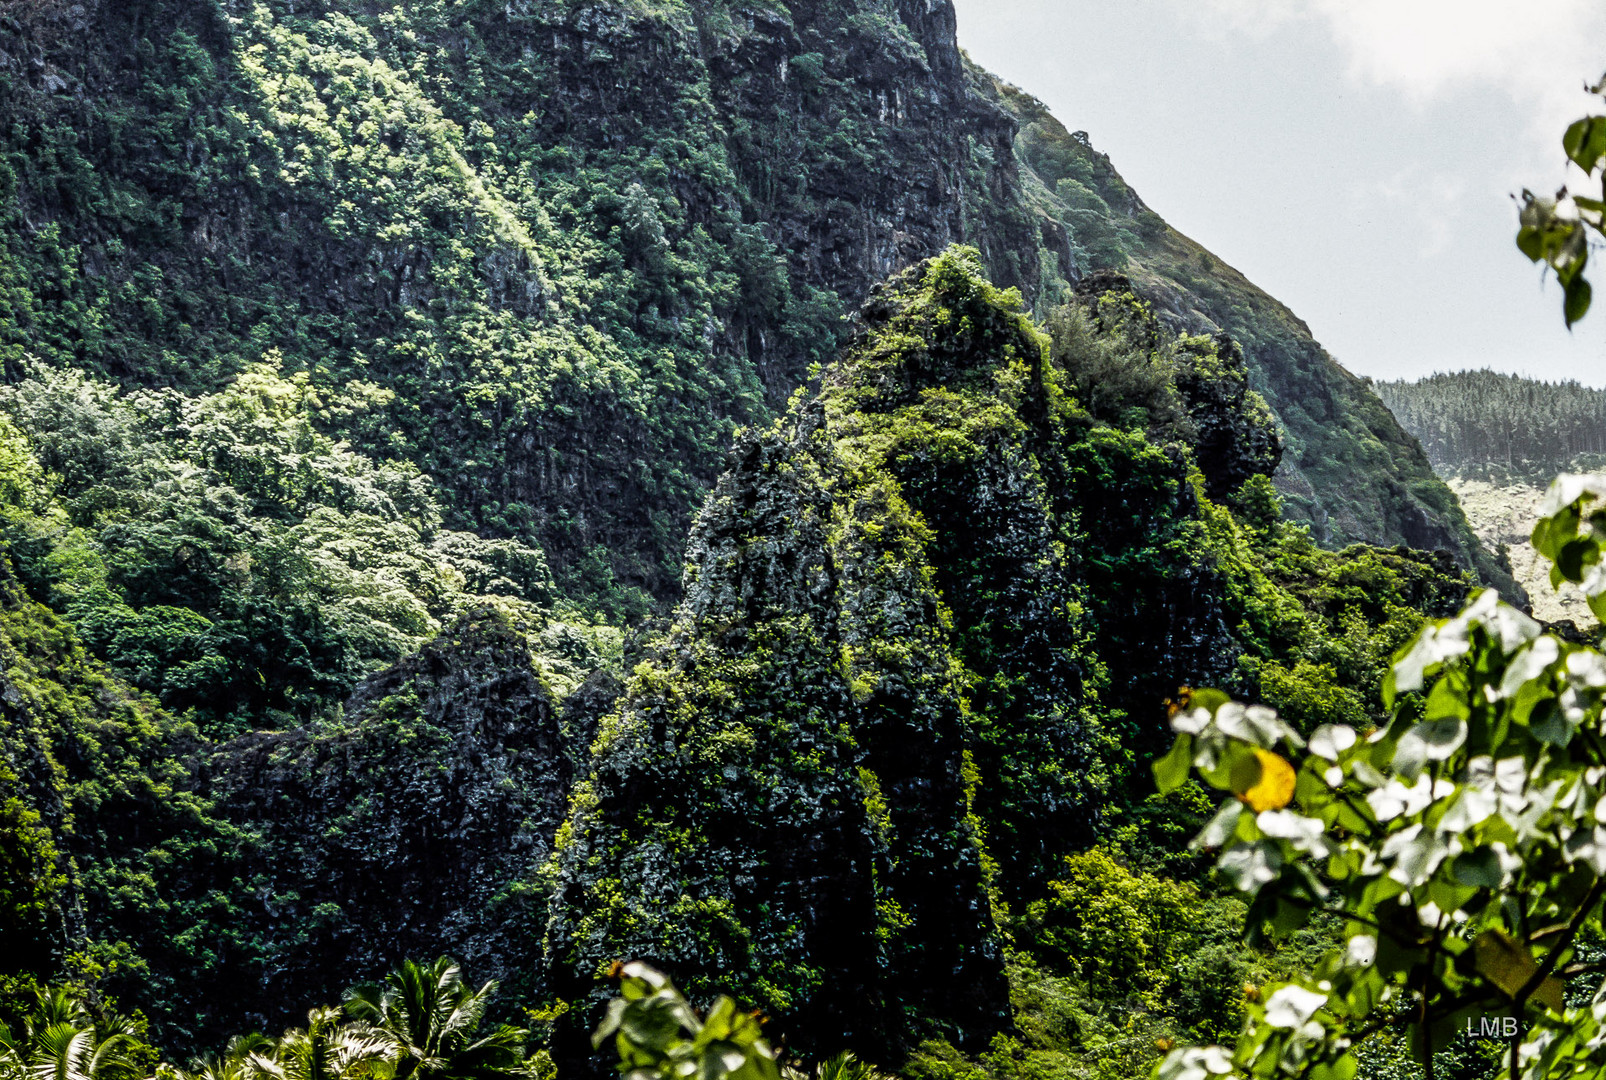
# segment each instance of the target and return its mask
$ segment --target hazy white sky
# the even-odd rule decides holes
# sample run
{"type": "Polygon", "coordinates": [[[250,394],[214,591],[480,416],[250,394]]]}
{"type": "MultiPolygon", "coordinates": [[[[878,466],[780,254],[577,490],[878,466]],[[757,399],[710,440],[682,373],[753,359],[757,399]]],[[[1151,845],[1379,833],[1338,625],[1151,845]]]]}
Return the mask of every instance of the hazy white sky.
{"type": "Polygon", "coordinates": [[[1559,138],[1569,120],[1606,106],[1582,91],[1606,69],[1606,2],[1582,0],[957,0],[960,42],[979,63],[1043,100],[1069,128],[1085,130],[1153,209],[1291,307],[1350,370],[1380,378],[1413,377],[1455,368],[1485,367],[1606,386],[1606,252],[1596,258],[1596,309],[1570,336],[1561,325],[1559,290],[1514,249],[1514,191],[1552,190],[1567,179],[1559,138]]]}

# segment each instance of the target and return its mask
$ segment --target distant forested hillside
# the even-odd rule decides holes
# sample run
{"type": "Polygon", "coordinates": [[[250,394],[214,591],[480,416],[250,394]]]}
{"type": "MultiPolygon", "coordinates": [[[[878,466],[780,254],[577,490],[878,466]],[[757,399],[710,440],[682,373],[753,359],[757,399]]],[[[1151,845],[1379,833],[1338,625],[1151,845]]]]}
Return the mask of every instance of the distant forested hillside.
{"type": "Polygon", "coordinates": [[[1485,370],[1435,375],[1415,382],[1376,382],[1373,387],[1406,430],[1418,438],[1435,468],[1442,474],[1484,473],[1492,467],[1514,476],[1547,482],[1555,473],[1589,467],[1591,456],[1606,455],[1606,390],[1587,387],[1574,380],[1551,383],[1485,370]]]}
{"type": "Polygon", "coordinates": [[[1570,381],[1551,383],[1483,370],[1433,375],[1420,381],[1377,382],[1373,388],[1407,431],[1418,438],[1434,467],[1454,491],[1479,538],[1509,563],[1514,576],[1530,596],[1534,616],[1548,620],[1570,619],[1582,625],[1594,623],[1581,592],[1569,585],[1557,591],[1549,585],[1549,564],[1532,548],[1529,533],[1550,481],[1561,472],[1606,468],[1606,391],[1570,381]]]}

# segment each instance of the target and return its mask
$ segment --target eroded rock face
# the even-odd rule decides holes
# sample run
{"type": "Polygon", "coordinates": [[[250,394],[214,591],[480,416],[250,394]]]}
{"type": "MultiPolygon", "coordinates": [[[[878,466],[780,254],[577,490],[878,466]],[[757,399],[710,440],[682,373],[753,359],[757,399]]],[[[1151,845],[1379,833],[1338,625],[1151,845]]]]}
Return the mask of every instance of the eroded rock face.
{"type": "Polygon", "coordinates": [[[1218,502],[1229,498],[1253,475],[1273,476],[1281,462],[1283,449],[1275,418],[1260,397],[1250,390],[1248,368],[1241,347],[1223,332],[1213,335],[1208,348],[1182,348],[1185,364],[1178,377],[1179,388],[1198,433],[1193,444],[1196,457],[1205,477],[1207,494],[1218,502]]]}
{"type": "MultiPolygon", "coordinates": [[[[670,971],[695,995],[727,987],[778,1018],[779,1032],[805,1053],[835,1041],[867,1050],[910,1045],[912,1011],[980,1040],[998,1028],[1007,1015],[1001,955],[985,888],[980,837],[967,819],[964,724],[954,657],[940,628],[941,606],[911,523],[893,491],[875,482],[838,497],[831,487],[847,470],[829,447],[815,444],[823,419],[815,409],[812,422],[745,440],[701,517],[691,545],[688,596],[662,658],[639,671],[614,715],[604,720],[591,776],[580,786],[560,854],[562,875],[550,930],[555,988],[562,996],[594,1001],[596,968],[617,956],[642,956],[670,971]]],[[[566,1066],[589,1069],[585,1015],[571,1034],[566,1066]]]]}
{"type": "Polygon", "coordinates": [[[214,755],[209,785],[223,813],[255,837],[244,875],[254,883],[252,907],[241,914],[258,936],[261,965],[254,984],[228,1005],[234,1016],[271,1030],[315,1003],[338,1000],[344,986],[379,976],[402,959],[449,954],[479,979],[500,978],[517,994],[539,955],[546,896],[536,884],[571,783],[569,748],[552,696],[534,665],[524,635],[495,610],[473,612],[422,651],[359,686],[342,721],[328,729],[256,733],[225,745],[214,755]]]}
{"type": "MultiPolygon", "coordinates": [[[[1156,579],[1153,591],[1112,585],[1110,560],[1128,547],[1140,552],[1197,512],[1184,450],[1169,456],[1137,435],[1097,428],[1065,392],[1041,337],[1012,298],[987,283],[974,254],[954,250],[898,276],[864,307],[855,343],[824,375],[820,392],[771,429],[744,437],[692,532],[684,599],[659,658],[639,668],[601,732],[558,845],[559,885],[548,935],[554,992],[573,1001],[600,1003],[594,974],[613,957],[644,957],[699,995],[727,989],[775,1016],[778,1031],[805,1054],[851,1046],[884,1061],[939,1029],[968,1045],[982,1045],[1007,1018],[993,899],[1014,900],[1039,886],[1061,856],[1092,838],[1113,746],[1102,689],[1160,699],[1139,677],[1157,662],[1172,676],[1229,669],[1239,649],[1224,625],[1218,578],[1201,552],[1178,568],[1130,567],[1156,579]],[[1131,663],[1097,650],[1095,613],[1147,655],[1131,663]],[[1132,617],[1111,605],[1124,589],[1132,617]]],[[[589,1069],[582,1009],[560,1050],[568,1068],[589,1069]]]]}

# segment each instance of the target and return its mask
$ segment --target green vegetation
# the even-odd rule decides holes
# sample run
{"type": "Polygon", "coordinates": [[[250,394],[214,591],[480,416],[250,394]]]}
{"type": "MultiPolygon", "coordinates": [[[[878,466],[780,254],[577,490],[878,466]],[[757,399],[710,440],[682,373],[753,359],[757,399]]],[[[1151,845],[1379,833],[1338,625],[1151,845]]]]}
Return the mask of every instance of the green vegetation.
{"type": "MultiPolygon", "coordinates": [[[[691,538],[684,604],[623,686],[602,692],[586,672],[618,663],[618,642],[566,604],[534,548],[452,531],[422,474],[318,433],[321,416],[361,416],[383,392],[359,383],[324,396],[306,378],[256,366],[213,393],[127,391],[82,375],[41,370],[5,393],[5,534],[17,573],[9,634],[55,634],[12,759],[42,763],[21,786],[8,858],[29,869],[8,902],[19,973],[68,974],[150,1011],[163,1044],[182,1053],[241,1030],[240,1015],[286,1016],[379,961],[382,941],[423,949],[433,934],[509,975],[521,1002],[552,1000],[553,1054],[578,1069],[598,970],[622,955],[654,957],[701,996],[726,986],[771,1014],[789,1052],[814,1061],[848,1048],[873,1061],[1011,1074],[1035,1053],[1118,1076],[1167,1040],[1221,1031],[1244,984],[1293,962],[1235,952],[1243,908],[1214,894],[1183,844],[1202,819],[1199,799],[1154,799],[1141,770],[1178,684],[1214,680],[1277,705],[1304,727],[1382,718],[1376,687],[1390,655],[1429,615],[1449,612],[1470,584],[1449,556],[1358,547],[1332,554],[1283,517],[1272,484],[1280,436],[1230,340],[1168,333],[1122,279],[1106,278],[1034,325],[1016,294],[988,284],[975,253],[954,249],[887,284],[864,312],[858,337],[781,422],[745,435],[691,538]],[[241,964],[272,966],[276,981],[218,992],[241,964]],[[271,665],[248,666],[265,626],[281,626],[271,665]],[[311,683],[290,665],[340,656],[311,683]],[[123,701],[124,728],[101,719],[109,701],[123,701]],[[82,745],[147,750],[85,758],[82,745]]],[[[443,1036],[416,992],[441,973],[405,967],[391,988],[348,997],[347,1013],[424,1063],[443,1036]]],[[[292,1042],[318,1061],[342,1021],[317,1011],[292,1042]]],[[[493,1064],[506,1056],[496,1042],[472,1044],[493,1064]]]]}
{"type": "Polygon", "coordinates": [[[1606,393],[1572,381],[1551,383],[1488,371],[1437,374],[1424,380],[1374,383],[1374,389],[1408,432],[1420,440],[1431,461],[1443,475],[1546,484],[1559,472],[1587,471],[1606,462],[1606,393]]]}
{"type": "MultiPolygon", "coordinates": [[[[1317,918],[1341,927],[1335,946],[1320,961],[1254,997],[1235,1047],[1199,1046],[1172,1050],[1153,1073],[1160,1080],[1279,1075],[1348,1080],[1376,1062],[1379,1044],[1405,1044],[1425,1075],[1500,1075],[1513,1080],[1602,1075],[1601,929],[1606,895],[1606,800],[1596,791],[1606,771],[1606,655],[1575,632],[1562,637],[1483,589],[1456,616],[1424,626],[1396,656],[1382,687],[1388,720],[1375,728],[1325,723],[1306,738],[1264,705],[1245,706],[1214,690],[1193,694],[1172,720],[1177,742],[1153,767],[1161,792],[1183,789],[1192,771],[1230,795],[1193,843],[1219,854],[1217,870],[1250,900],[1250,936],[1286,937],[1317,918]]],[[[1549,564],[1551,586],[1577,585],[1596,618],[1606,617],[1606,486],[1600,476],[1565,474],[1552,482],[1531,540],[1549,564]]],[[[1589,309],[1586,229],[1600,229],[1600,201],[1560,207],[1526,194],[1517,246],[1534,261],[1547,260],[1566,286],[1565,317],[1570,327],[1589,309]]],[[[1574,123],[1563,140],[1568,157],[1588,173],[1606,157],[1606,124],[1595,117],[1574,123]]],[[[1464,381],[1475,387],[1492,381],[1483,372],[1464,381]]]]}
{"type": "Polygon", "coordinates": [[[529,1031],[503,1025],[476,1039],[496,983],[486,983],[477,992],[463,982],[458,965],[444,956],[429,964],[408,961],[387,976],[384,984],[356,987],[344,996],[344,1011],[355,1023],[366,1024],[375,1036],[386,1042],[385,1056],[394,1062],[388,1074],[396,1080],[418,1077],[422,1080],[508,1080],[538,1071],[524,1050],[529,1031]]]}
{"type": "Polygon", "coordinates": [[[1238,945],[1248,911],[1185,845],[1210,813],[1198,784],[1157,796],[1145,768],[1187,686],[1212,685],[1277,708],[1297,731],[1388,722],[1379,687],[1394,652],[1481,580],[1507,586],[1410,440],[1287,312],[1163,224],[1088,144],[962,60],[942,7],[845,0],[735,8],[720,0],[151,3],[0,5],[0,992],[8,1070],[82,1080],[169,1076],[174,1080],[483,1079],[594,1072],[588,1037],[609,997],[596,978],[617,960],[650,960],[704,1006],[723,990],[770,1016],[773,1062],[752,1018],[725,1002],[698,1016],[654,970],[630,967],[614,1042],[632,1069],[664,1076],[817,1068],[818,1080],[870,1080],[875,1066],[937,1078],[1132,1077],[1174,1042],[1225,1037],[1265,982],[1301,970],[1341,928],[1319,924],[1274,952],[1238,945]],[[402,957],[442,951],[507,987],[499,1005],[443,961],[384,973],[402,957]]]}
{"type": "Polygon", "coordinates": [[[1224,1030],[1246,983],[1297,962],[1241,952],[1243,908],[1210,892],[1199,861],[1180,850],[1204,819],[1199,800],[1155,799],[1136,764],[1157,748],[1164,698],[1200,674],[1277,704],[1303,725],[1380,722],[1387,710],[1376,691],[1393,653],[1433,614],[1452,612],[1470,586],[1449,557],[1364,548],[1328,553],[1275,511],[1276,432],[1228,342],[1169,334],[1119,281],[1050,317],[1046,335],[1022,314],[1019,298],[988,285],[973,253],[954,250],[895,279],[866,307],[861,334],[782,423],[746,437],[692,533],[685,600],[663,649],[636,672],[602,731],[557,843],[558,892],[550,932],[560,996],[601,1005],[591,977],[617,955],[654,957],[699,995],[727,989],[771,1014],[788,1050],[812,1059],[845,1047],[875,1061],[909,1057],[916,1075],[1016,1074],[1034,1054],[1112,1078],[1153,1059],[1156,1041],[1224,1030]],[[1102,423],[1070,391],[1093,362],[1100,365],[1102,423]],[[1149,1034],[1115,1054],[1112,1033],[1137,1024],[1149,1034]],[[1003,1029],[1044,1009],[1025,1043],[1003,1029]],[[1123,853],[1085,847],[1118,830],[1123,853]]]}
{"type": "Polygon", "coordinates": [[[111,1014],[94,1015],[82,999],[64,988],[36,992],[36,999],[14,1028],[0,1023],[0,1075],[10,1080],[22,1080],[26,1077],[52,1077],[58,1080],[139,1080],[148,1074],[150,1048],[142,1043],[139,1026],[129,1019],[111,1014]]]}
{"type": "Polygon", "coordinates": [[[618,1053],[620,1071],[633,1076],[676,1080],[689,1076],[719,1080],[781,1080],[775,1054],[761,1033],[761,1017],[740,1011],[732,999],[721,996],[701,1018],[663,974],[641,963],[624,964],[620,973],[620,995],[610,1002],[607,1013],[591,1040],[599,1048],[611,1039],[618,1053]]]}
{"type": "Polygon", "coordinates": [[[483,1016],[496,985],[489,982],[476,992],[464,983],[456,963],[444,957],[431,963],[406,962],[379,986],[358,987],[347,993],[345,1007],[321,1006],[308,1011],[306,1027],[290,1029],[277,1039],[254,1033],[231,1038],[221,1055],[200,1057],[184,1069],[158,1060],[159,1051],[146,1040],[143,1024],[99,1008],[81,990],[63,986],[34,993],[33,1000],[16,1003],[17,1031],[0,1023],[0,1075],[12,1080],[52,1076],[56,1080],[141,1080],[154,1074],[162,1080],[404,1080],[409,1077],[431,1077],[440,1080],[552,1080],[554,1074],[547,1054],[526,1049],[529,1032],[503,1023],[482,1034],[483,1016]]]}
{"type": "MultiPolygon", "coordinates": [[[[1590,116],[1570,124],[1561,142],[1567,160],[1591,178],[1599,170],[1602,174],[1602,199],[1570,194],[1564,185],[1553,198],[1537,196],[1524,189],[1517,247],[1534,263],[1542,263],[1555,273],[1563,288],[1563,312],[1568,328],[1585,316],[1592,303],[1592,288],[1584,273],[1587,268],[1592,233],[1600,237],[1606,224],[1606,138],[1606,116],[1590,116]]],[[[1606,77],[1588,90],[1606,97],[1606,77]]]]}
{"type": "MultiPolygon", "coordinates": [[[[1394,663],[1383,690],[1393,713],[1386,725],[1369,732],[1344,724],[1324,724],[1306,739],[1265,707],[1245,707],[1217,693],[1198,693],[1172,722],[1179,735],[1173,752],[1154,766],[1162,792],[1180,786],[1194,766],[1209,783],[1232,794],[1194,843],[1221,852],[1217,867],[1250,898],[1249,928],[1285,936],[1324,911],[1343,926],[1340,944],[1310,969],[1265,991],[1232,1051],[1213,1046],[1174,1051],[1157,1073],[1162,1077],[1282,1071],[1319,1078],[1355,1076],[1363,1043],[1390,1028],[1408,1027],[1410,1047],[1428,1075],[1470,1018],[1509,1017],[1499,1070],[1511,1078],[1592,1075],[1600,1019],[1590,997],[1600,966],[1591,940],[1606,892],[1597,813],[1606,658],[1593,647],[1563,640],[1484,590],[1455,617],[1426,626],[1394,663]]],[[[1554,578],[1583,584],[1598,617],[1606,607],[1596,570],[1606,553],[1599,531],[1606,489],[1581,477],[1557,481],[1535,535],[1536,547],[1554,563],[1554,578]]]]}
{"type": "Polygon", "coordinates": [[[173,391],[122,394],[111,384],[47,370],[0,394],[12,471],[13,511],[4,527],[18,573],[33,595],[73,622],[89,647],[122,677],[214,736],[299,724],[330,715],[361,677],[412,653],[470,606],[491,596],[538,619],[554,596],[543,553],[514,540],[489,540],[443,527],[435,486],[408,463],[374,460],[317,431],[320,415],[344,414],[356,422],[390,395],[360,382],[327,399],[312,391],[304,374],[288,380],[269,367],[244,372],[218,393],[189,398],[173,391]]]}

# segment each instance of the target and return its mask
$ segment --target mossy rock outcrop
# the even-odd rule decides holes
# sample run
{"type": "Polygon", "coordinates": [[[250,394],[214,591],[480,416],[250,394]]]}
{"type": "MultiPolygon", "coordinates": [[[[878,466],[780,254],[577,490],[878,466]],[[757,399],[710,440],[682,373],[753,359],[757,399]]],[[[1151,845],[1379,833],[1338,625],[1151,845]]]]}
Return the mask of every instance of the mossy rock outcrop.
{"type": "Polygon", "coordinates": [[[1092,836],[1114,749],[1096,703],[1106,672],[1092,649],[1086,589],[1080,579],[1066,454],[1092,427],[1050,368],[1046,340],[1023,314],[1018,296],[988,284],[974,255],[957,249],[898,276],[867,303],[854,344],[824,375],[820,390],[772,428],[744,436],[692,532],[682,607],[658,659],[639,667],[616,712],[606,720],[559,843],[560,886],[549,936],[558,991],[587,997],[596,971],[617,956],[643,956],[671,970],[695,992],[729,987],[778,1017],[779,1030],[805,1054],[847,1044],[882,1059],[932,1033],[979,1046],[1008,1020],[996,916],[1060,854],[1092,836]]]}
{"type": "Polygon", "coordinates": [[[254,733],[218,748],[206,782],[221,810],[254,838],[242,875],[253,883],[253,902],[240,913],[260,954],[250,980],[239,980],[227,1009],[268,1030],[291,1022],[312,1003],[335,1000],[354,981],[377,978],[405,959],[449,953],[480,978],[499,978],[517,994],[537,965],[547,897],[538,880],[572,782],[569,738],[524,631],[495,607],[472,611],[418,653],[360,685],[340,722],[308,729],[254,733]]]}
{"type": "Polygon", "coordinates": [[[547,942],[552,992],[577,1004],[557,1050],[570,1069],[591,1068],[584,1032],[606,992],[596,980],[614,959],[643,958],[669,971],[695,996],[728,990],[774,1017],[773,1033],[806,1057],[847,1048],[889,1062],[930,1036],[979,1047],[1009,1023],[1001,961],[1008,910],[1037,896],[1066,853],[1085,847],[1143,792],[1129,763],[1161,740],[1167,696],[1183,685],[1229,685],[1252,697],[1280,695],[1297,723],[1368,704],[1334,688],[1322,658],[1342,645],[1373,662],[1414,618],[1406,595],[1440,607],[1467,582],[1448,562],[1359,548],[1334,556],[1278,521],[1269,475],[1278,465],[1276,429],[1231,340],[1171,334],[1131,292],[1089,294],[1092,334],[1113,365],[1138,371],[1171,410],[1113,409],[1152,422],[1126,428],[1096,419],[1074,397],[1059,347],[1025,315],[1019,294],[990,285],[976,253],[955,247],[874,289],[848,348],[778,424],[741,437],[689,540],[683,599],[672,627],[605,717],[556,844],[556,887],[547,942]],[[1256,518],[1255,493],[1274,504],[1256,518]]]}

